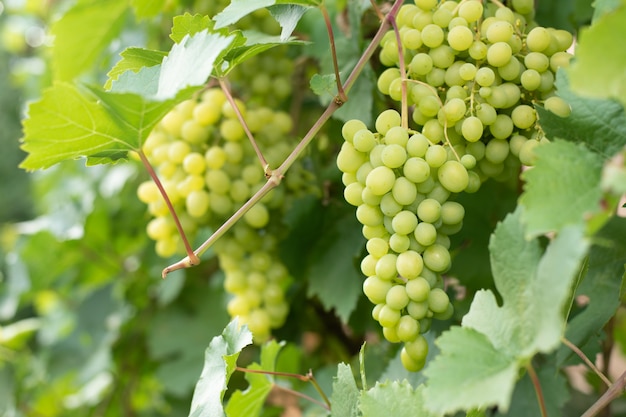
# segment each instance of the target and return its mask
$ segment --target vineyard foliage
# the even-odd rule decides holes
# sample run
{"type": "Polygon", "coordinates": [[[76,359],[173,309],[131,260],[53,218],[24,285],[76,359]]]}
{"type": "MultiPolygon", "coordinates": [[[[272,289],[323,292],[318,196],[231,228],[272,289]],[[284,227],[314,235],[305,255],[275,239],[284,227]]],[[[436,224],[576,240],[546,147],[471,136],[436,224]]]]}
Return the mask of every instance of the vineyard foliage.
{"type": "Polygon", "coordinates": [[[622,304],[626,262],[626,72],[626,0],[457,0],[372,1],[364,0],[26,0],[0,2],[0,123],[3,130],[0,175],[0,401],[0,416],[333,416],[562,416],[623,415],[626,374],[618,359],[626,353],[626,321],[622,304]]]}

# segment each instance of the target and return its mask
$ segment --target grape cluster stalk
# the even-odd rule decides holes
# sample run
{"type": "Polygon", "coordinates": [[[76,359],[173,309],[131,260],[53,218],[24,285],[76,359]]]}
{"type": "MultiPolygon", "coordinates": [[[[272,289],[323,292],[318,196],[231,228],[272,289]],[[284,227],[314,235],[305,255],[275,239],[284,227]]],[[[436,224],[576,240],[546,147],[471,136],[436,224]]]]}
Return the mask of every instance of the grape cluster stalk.
{"type": "Polygon", "coordinates": [[[362,260],[361,269],[365,277],[363,292],[373,304],[372,316],[382,327],[384,337],[392,343],[402,343],[401,360],[406,369],[418,372],[425,364],[428,346],[423,334],[429,330],[433,319],[450,319],[453,309],[442,278],[451,267],[450,236],[461,231],[465,210],[454,198],[461,192],[475,193],[487,179],[506,181],[519,176],[521,165],[533,165],[535,147],[547,141],[540,127],[535,106],[541,106],[561,117],[569,117],[570,106],[557,95],[554,82],[557,70],[568,65],[573,55],[565,51],[572,45],[572,35],[567,31],[541,27],[534,21],[533,0],[513,0],[510,8],[499,2],[414,0],[414,4],[404,4],[396,17],[394,28],[385,35],[380,44],[379,60],[386,68],[378,76],[377,89],[390,99],[393,108],[380,112],[373,130],[357,119],[346,122],[342,128],[343,144],[337,158],[337,164],[343,175],[345,201],[356,207],[356,217],[361,224],[368,254],[362,260]]]}

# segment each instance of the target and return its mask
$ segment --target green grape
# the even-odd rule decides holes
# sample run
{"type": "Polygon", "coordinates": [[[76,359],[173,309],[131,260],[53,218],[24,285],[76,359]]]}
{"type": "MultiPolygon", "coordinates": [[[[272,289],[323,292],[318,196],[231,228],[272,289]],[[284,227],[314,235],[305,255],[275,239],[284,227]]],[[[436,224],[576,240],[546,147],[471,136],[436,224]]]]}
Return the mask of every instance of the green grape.
{"type": "Polygon", "coordinates": [[[391,326],[393,327],[383,327],[383,335],[385,339],[391,343],[400,343],[401,341],[398,336],[396,330],[396,326],[391,326]]]}
{"type": "MultiPolygon", "coordinates": [[[[344,193],[344,199],[351,205],[356,207],[363,204],[362,194],[364,187],[360,182],[354,182],[345,186],[344,193]]],[[[232,196],[232,189],[234,189],[235,184],[234,181],[231,187],[231,198],[232,196]]],[[[235,198],[232,200],[239,201],[243,201],[243,199],[235,198]]],[[[247,185],[244,181],[243,184],[247,186],[247,185]]],[[[244,199],[247,199],[247,195],[246,197],[244,199]]]]}
{"type": "Polygon", "coordinates": [[[416,50],[420,48],[423,44],[420,30],[414,29],[409,29],[404,32],[401,38],[403,46],[411,50],[416,50]]]}
{"type": "Polygon", "coordinates": [[[427,341],[423,336],[419,335],[414,341],[409,342],[405,344],[404,349],[409,357],[416,361],[421,362],[425,362],[429,350],[427,341]]]}
{"type": "Polygon", "coordinates": [[[426,153],[425,158],[426,161],[431,168],[438,168],[446,162],[447,158],[447,151],[443,146],[439,145],[433,145],[429,147],[426,153]]]}
{"type": "Polygon", "coordinates": [[[375,266],[376,275],[382,279],[386,280],[390,280],[394,279],[397,275],[396,263],[398,255],[389,253],[379,258],[375,266]]]}
{"type": "Polygon", "coordinates": [[[502,164],[508,155],[510,147],[506,140],[498,139],[494,139],[487,144],[485,148],[485,159],[494,164],[502,164]]]}
{"type": "Polygon", "coordinates": [[[373,206],[379,206],[382,200],[383,196],[374,194],[371,189],[365,187],[362,192],[361,197],[364,203],[373,206]]]}
{"type": "Polygon", "coordinates": [[[499,67],[503,66],[509,62],[512,56],[512,48],[508,43],[504,42],[496,42],[489,46],[487,52],[487,60],[489,64],[495,67],[499,67]]]}
{"type": "Polygon", "coordinates": [[[150,220],[146,228],[147,235],[152,239],[155,240],[163,239],[167,238],[175,232],[175,228],[173,222],[169,218],[163,217],[156,217],[150,220]]]}
{"type": "Polygon", "coordinates": [[[400,311],[392,308],[386,304],[380,309],[379,315],[378,313],[379,318],[379,322],[381,326],[386,327],[395,327],[400,319],[401,315],[400,311]]]}
{"type": "Polygon", "coordinates": [[[409,299],[415,302],[420,302],[427,301],[429,296],[430,290],[430,286],[428,282],[422,277],[418,277],[408,281],[405,286],[407,295],[408,295],[409,299]]]}
{"type": "Polygon", "coordinates": [[[437,0],[414,0],[415,5],[421,9],[425,11],[429,11],[436,7],[438,2],[437,0]]]}
{"type": "Polygon", "coordinates": [[[404,127],[396,126],[389,129],[385,136],[385,142],[388,146],[393,144],[403,146],[401,147],[406,147],[407,143],[408,143],[409,137],[407,130],[404,127]]]}
{"type": "Polygon", "coordinates": [[[433,23],[432,23],[425,26],[421,31],[422,41],[424,45],[430,48],[435,48],[442,44],[445,36],[443,31],[441,27],[433,23]]]}
{"type": "Polygon", "coordinates": [[[471,29],[465,26],[456,26],[449,31],[447,36],[447,40],[450,47],[459,52],[468,50],[473,43],[474,39],[474,34],[471,29]]]}
{"type": "Polygon", "coordinates": [[[244,219],[246,223],[252,227],[259,229],[265,227],[269,222],[269,212],[266,206],[262,203],[258,203],[248,210],[244,215],[244,219]]]}
{"type": "Polygon", "coordinates": [[[404,285],[393,285],[389,290],[386,295],[385,301],[387,306],[395,310],[401,310],[406,307],[409,301],[409,298],[406,292],[404,285]]]}
{"type": "Polygon", "coordinates": [[[408,71],[411,75],[416,76],[423,76],[431,72],[433,68],[433,61],[430,55],[423,53],[417,53],[412,59],[408,66],[408,71]]]}
{"type": "Polygon", "coordinates": [[[439,181],[445,188],[451,192],[456,193],[463,191],[468,186],[469,178],[466,168],[459,162],[455,160],[449,160],[442,165],[438,170],[438,177],[439,181]]]}
{"type": "Polygon", "coordinates": [[[389,241],[390,249],[397,253],[402,253],[409,249],[411,244],[410,238],[408,236],[395,233],[390,236],[389,241]]]}
{"type": "Polygon", "coordinates": [[[418,107],[420,111],[424,116],[429,117],[433,117],[437,114],[441,107],[441,103],[438,97],[432,96],[428,96],[419,101],[418,107]]]}
{"type": "Polygon", "coordinates": [[[494,123],[489,126],[489,130],[494,137],[498,139],[505,139],[509,137],[512,133],[514,126],[511,117],[505,114],[498,114],[494,123]]]}
{"type": "Polygon", "coordinates": [[[528,105],[520,105],[515,108],[511,114],[511,118],[513,123],[517,128],[522,129],[528,129],[534,125],[537,119],[535,109],[528,105]]]}
{"type": "Polygon", "coordinates": [[[519,159],[522,164],[528,166],[533,166],[536,158],[534,150],[536,147],[540,145],[540,142],[536,140],[528,140],[520,147],[519,154],[519,159]]]}
{"type": "Polygon", "coordinates": [[[366,187],[370,189],[373,194],[382,196],[391,190],[395,182],[396,178],[395,174],[392,169],[386,166],[379,166],[374,168],[367,176],[366,181],[366,187]]]}
{"type": "Polygon", "coordinates": [[[399,168],[405,163],[407,156],[405,147],[397,144],[390,144],[386,145],[381,154],[381,159],[384,165],[389,168],[399,168]]]}
{"type": "Polygon", "coordinates": [[[421,302],[410,301],[406,309],[410,316],[417,320],[420,320],[426,317],[429,312],[428,303],[427,301],[421,302]]]}
{"type": "Polygon", "coordinates": [[[430,142],[435,143],[440,143],[445,139],[443,126],[435,119],[431,119],[424,125],[422,130],[422,134],[428,138],[430,142]]]}
{"type": "Polygon", "coordinates": [[[523,15],[528,14],[533,12],[534,8],[534,0],[512,0],[512,6],[514,10],[518,13],[523,15]]]}
{"type": "Polygon", "coordinates": [[[529,91],[533,91],[539,88],[541,84],[541,76],[537,70],[533,69],[527,69],[522,72],[520,80],[521,84],[525,89],[529,91]]]}
{"type": "Polygon", "coordinates": [[[476,61],[481,61],[485,59],[487,55],[488,49],[487,45],[481,41],[477,40],[472,43],[472,44],[468,50],[470,57],[476,61]]]}
{"type": "Polygon", "coordinates": [[[497,113],[494,107],[487,103],[481,103],[476,109],[476,117],[478,117],[484,126],[489,126],[496,122],[497,118],[497,113]]]}
{"type": "Polygon", "coordinates": [[[167,113],[160,122],[160,127],[167,133],[175,137],[179,137],[183,123],[185,122],[185,116],[179,112],[174,110],[167,113]]]}
{"type": "Polygon", "coordinates": [[[460,203],[452,201],[447,201],[442,204],[441,211],[441,219],[444,224],[457,224],[462,222],[465,214],[465,209],[460,203]]]}
{"type": "Polygon", "coordinates": [[[383,215],[379,208],[377,207],[366,204],[361,204],[363,205],[358,206],[356,212],[356,216],[360,223],[364,225],[375,226],[379,225],[383,223],[383,215]]]}
{"type": "Polygon", "coordinates": [[[374,257],[379,258],[388,253],[389,247],[388,243],[385,239],[379,238],[373,238],[368,240],[366,247],[367,251],[374,257]]]}
{"type": "Polygon", "coordinates": [[[446,311],[450,302],[449,298],[445,291],[439,288],[433,288],[430,292],[428,299],[429,309],[435,313],[442,313],[446,311]]]}
{"type": "Polygon", "coordinates": [[[550,68],[555,74],[560,67],[567,68],[569,65],[573,57],[573,55],[567,52],[557,52],[550,57],[550,68]]]}
{"type": "Polygon", "coordinates": [[[468,63],[463,63],[459,69],[459,74],[461,78],[465,81],[470,81],[474,79],[477,71],[477,69],[475,65],[471,63],[467,62],[468,63]]]}
{"type": "Polygon", "coordinates": [[[433,271],[438,272],[443,272],[449,269],[451,262],[450,254],[448,250],[443,246],[438,244],[434,244],[425,249],[422,255],[425,267],[433,271]]]}
{"type": "Polygon", "coordinates": [[[195,144],[199,144],[205,142],[209,137],[210,131],[204,126],[194,119],[189,119],[182,124],[181,129],[180,135],[182,139],[190,143],[195,144]]]}
{"type": "Polygon", "coordinates": [[[444,44],[431,49],[429,52],[430,57],[432,58],[433,64],[435,67],[443,69],[449,68],[455,61],[455,51],[449,46],[444,44]]]}
{"type": "Polygon", "coordinates": [[[481,1],[475,0],[471,0],[469,1],[461,2],[459,6],[458,13],[459,16],[465,19],[468,23],[472,23],[478,21],[482,17],[483,13],[483,6],[481,1]]]}
{"type": "Polygon", "coordinates": [[[430,142],[427,137],[420,133],[416,133],[409,138],[406,145],[408,155],[411,157],[421,157],[425,156],[426,151],[430,145],[430,142]]]}
{"type": "Polygon", "coordinates": [[[399,213],[402,209],[402,205],[397,202],[394,197],[392,193],[386,193],[381,199],[379,204],[381,210],[384,215],[388,217],[392,217],[399,213]]]}
{"type": "Polygon", "coordinates": [[[413,212],[406,210],[401,211],[394,216],[392,220],[392,227],[395,233],[407,235],[415,230],[418,220],[416,216],[413,212]]]}
{"type": "Polygon", "coordinates": [[[491,86],[495,81],[495,73],[491,68],[487,67],[482,67],[477,70],[475,77],[475,80],[480,86],[487,87],[491,86]]]}
{"type": "Polygon", "coordinates": [[[191,151],[189,144],[180,140],[176,140],[178,141],[173,142],[169,145],[168,152],[168,156],[170,161],[177,164],[181,164],[184,159],[191,151]]]}
{"type": "Polygon", "coordinates": [[[431,167],[423,158],[413,157],[408,159],[407,160],[403,168],[403,173],[406,178],[414,183],[419,184],[425,182],[430,176],[431,167]]]}
{"type": "Polygon", "coordinates": [[[521,74],[524,69],[523,64],[521,64],[517,58],[513,56],[508,63],[498,68],[498,73],[503,80],[511,81],[519,78],[521,74]]]}
{"type": "Polygon", "coordinates": [[[439,220],[441,213],[441,204],[437,200],[431,199],[424,199],[418,206],[417,210],[417,214],[420,220],[424,222],[433,223],[437,222],[439,220]]]}
{"type": "Polygon", "coordinates": [[[415,279],[420,276],[422,272],[424,263],[421,255],[416,251],[412,250],[408,250],[397,255],[395,264],[396,272],[404,278],[410,280],[415,279]]]}
{"type": "Polygon", "coordinates": [[[378,133],[385,135],[392,127],[401,125],[401,116],[396,110],[390,109],[382,112],[377,118],[375,122],[375,126],[378,133]]]}
{"type": "Polygon", "coordinates": [[[420,222],[416,227],[414,231],[414,236],[417,242],[421,245],[425,247],[429,246],[435,243],[437,235],[437,231],[434,225],[430,223],[426,222],[420,222]]]}
{"type": "Polygon", "coordinates": [[[462,121],[461,127],[461,131],[464,138],[469,142],[474,142],[479,141],[483,134],[483,124],[479,117],[473,116],[469,116],[462,121]]]}
{"type": "MultiPolygon", "coordinates": [[[[362,273],[366,276],[372,276],[376,274],[375,270],[377,262],[377,258],[376,258],[371,255],[366,255],[362,260],[360,266],[362,273]]],[[[366,238],[367,238],[366,233],[363,233],[366,238]]]]}
{"type": "Polygon", "coordinates": [[[208,170],[205,175],[205,179],[207,186],[209,190],[220,194],[224,194],[228,193],[231,184],[229,176],[222,170],[208,170]]]}
{"type": "Polygon", "coordinates": [[[550,32],[546,28],[540,27],[534,27],[527,35],[526,40],[526,44],[529,50],[533,52],[541,52],[545,50],[550,46],[551,38],[550,32]]]}
{"type": "Polygon", "coordinates": [[[357,119],[352,119],[343,124],[342,129],[342,137],[348,142],[352,142],[354,137],[355,133],[363,129],[367,129],[367,126],[361,121],[357,119]]]}
{"type": "Polygon", "coordinates": [[[186,198],[185,203],[187,211],[191,216],[197,218],[205,216],[208,212],[210,199],[209,194],[205,191],[201,190],[197,190],[189,193],[186,198]]]}
{"type": "Polygon", "coordinates": [[[549,69],[550,63],[550,59],[544,54],[540,52],[529,52],[524,58],[524,64],[528,69],[532,69],[540,73],[544,72],[549,69]]]}
{"type": "Polygon", "coordinates": [[[425,181],[419,184],[417,184],[417,189],[418,193],[422,195],[426,195],[427,194],[433,190],[436,184],[435,180],[433,176],[428,177],[425,181]]]}
{"type": "Polygon", "coordinates": [[[375,275],[367,277],[363,283],[363,292],[371,303],[376,304],[381,304],[386,302],[386,298],[393,285],[390,281],[383,280],[375,275]]]}
{"type": "Polygon", "coordinates": [[[544,101],[544,108],[549,111],[558,116],[564,118],[569,117],[571,113],[571,108],[567,102],[561,98],[557,96],[553,96],[548,98],[544,101]]]}
{"type": "Polygon", "coordinates": [[[514,32],[513,26],[507,21],[499,20],[489,25],[486,32],[486,37],[489,42],[493,44],[500,42],[508,42],[514,32]]]}
{"type": "Polygon", "coordinates": [[[374,168],[370,162],[366,162],[357,170],[356,175],[356,180],[364,186],[367,176],[371,171],[374,168]]]}
{"type": "Polygon", "coordinates": [[[551,92],[552,91],[554,87],[554,83],[555,79],[554,75],[551,71],[547,71],[540,74],[541,80],[538,90],[545,93],[547,92],[551,92]]]}
{"type": "Polygon", "coordinates": [[[417,189],[414,182],[409,179],[405,177],[398,177],[395,182],[392,188],[391,192],[394,199],[399,204],[403,206],[407,206],[411,204],[417,197],[417,189]]]}
{"type": "Polygon", "coordinates": [[[176,185],[176,190],[179,195],[186,198],[190,192],[200,190],[204,188],[205,184],[205,180],[203,176],[199,175],[189,175],[186,177],[176,185]]]}
{"type": "Polygon", "coordinates": [[[240,122],[236,119],[230,119],[230,118],[222,121],[219,127],[220,133],[225,140],[232,141],[238,141],[244,138],[245,132],[240,122]]]}
{"type": "Polygon", "coordinates": [[[357,151],[366,153],[372,150],[376,144],[376,140],[373,133],[367,129],[361,129],[353,134],[353,138],[352,142],[354,147],[357,151]]]}
{"type": "Polygon", "coordinates": [[[419,324],[415,319],[408,315],[403,315],[397,324],[395,329],[398,339],[403,342],[409,342],[415,340],[419,334],[420,329],[419,324]]]}
{"type": "Polygon", "coordinates": [[[434,87],[438,87],[442,86],[445,82],[445,75],[446,71],[443,69],[434,67],[431,71],[431,72],[426,75],[426,82],[430,85],[434,87]]]}
{"type": "Polygon", "coordinates": [[[140,201],[146,204],[153,202],[159,201],[161,197],[159,190],[155,183],[152,181],[146,181],[141,183],[138,187],[137,191],[137,195],[140,201]]]}
{"type": "Polygon", "coordinates": [[[461,157],[461,161],[460,161],[464,167],[468,170],[469,170],[475,167],[477,162],[475,157],[470,154],[466,154],[461,157]]]}
{"type": "MultiPolygon", "coordinates": [[[[228,142],[223,145],[223,149],[226,156],[226,160],[231,163],[236,165],[242,161],[244,152],[241,144],[234,142],[228,142]]],[[[218,169],[217,167],[214,169],[218,169]]]]}
{"type": "Polygon", "coordinates": [[[348,142],[344,142],[341,148],[337,157],[337,165],[340,170],[345,173],[356,173],[359,168],[366,161],[366,157],[365,153],[360,152],[356,150],[352,144],[348,142]]]}

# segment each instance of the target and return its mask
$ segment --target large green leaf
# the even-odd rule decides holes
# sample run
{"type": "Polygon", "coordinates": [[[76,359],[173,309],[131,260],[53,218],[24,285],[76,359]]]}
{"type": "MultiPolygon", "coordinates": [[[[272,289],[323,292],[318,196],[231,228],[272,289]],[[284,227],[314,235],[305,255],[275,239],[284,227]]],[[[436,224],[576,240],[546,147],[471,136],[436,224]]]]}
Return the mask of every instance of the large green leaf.
{"type": "Polygon", "coordinates": [[[493,292],[485,290],[476,293],[469,312],[463,319],[461,328],[455,328],[443,334],[436,342],[442,352],[425,370],[428,380],[425,396],[427,407],[438,414],[496,405],[504,412],[509,407],[519,368],[523,366],[537,353],[547,353],[557,348],[565,328],[564,306],[570,295],[572,285],[588,246],[580,226],[570,226],[562,229],[543,253],[538,240],[526,240],[524,233],[524,226],[520,221],[521,207],[498,225],[490,241],[491,263],[495,284],[503,302],[499,305],[493,292]],[[455,396],[450,397],[449,392],[456,392],[455,396]]]}
{"type": "Polygon", "coordinates": [[[578,145],[560,140],[551,143],[540,146],[536,149],[537,160],[533,168],[524,172],[521,177],[525,180],[524,192],[520,199],[520,204],[525,208],[522,217],[527,226],[527,235],[532,237],[548,232],[558,231],[569,225],[585,225],[588,216],[599,211],[602,192],[600,185],[602,169],[602,156],[589,151],[582,143],[578,145]]]}
{"type": "Polygon", "coordinates": [[[52,27],[51,31],[55,38],[53,50],[53,66],[56,79],[67,81],[72,80],[92,67],[102,52],[121,31],[129,4],[126,0],[98,0],[90,2],[80,2],[64,14],[52,27]]]}
{"type": "Polygon", "coordinates": [[[605,98],[614,98],[626,106],[626,74],[623,69],[626,65],[626,50],[622,42],[626,37],[626,26],[624,22],[626,18],[626,5],[623,1],[621,6],[612,12],[602,15],[589,27],[581,30],[579,41],[576,50],[576,59],[572,64],[569,70],[571,78],[572,88],[578,93],[594,97],[605,98]]]}
{"type": "Polygon", "coordinates": [[[246,326],[239,326],[238,322],[234,319],[224,330],[221,336],[214,337],[205,353],[205,360],[202,372],[194,390],[189,417],[220,417],[225,416],[222,400],[229,380],[236,367],[237,359],[242,349],[252,343],[252,335],[246,326]]]}
{"type": "Polygon", "coordinates": [[[405,380],[403,381],[390,381],[378,382],[374,387],[369,390],[362,392],[360,403],[360,408],[364,416],[369,416],[420,417],[433,417],[431,413],[424,409],[423,405],[424,401],[424,389],[423,385],[415,389],[405,380]]]}
{"type": "Polygon", "coordinates": [[[105,86],[106,89],[110,89],[113,81],[117,80],[120,76],[128,71],[139,72],[144,67],[151,67],[160,65],[167,53],[162,51],[151,50],[134,47],[130,47],[121,52],[120,55],[122,59],[116,63],[114,67],[107,74],[109,78],[105,86]]]}

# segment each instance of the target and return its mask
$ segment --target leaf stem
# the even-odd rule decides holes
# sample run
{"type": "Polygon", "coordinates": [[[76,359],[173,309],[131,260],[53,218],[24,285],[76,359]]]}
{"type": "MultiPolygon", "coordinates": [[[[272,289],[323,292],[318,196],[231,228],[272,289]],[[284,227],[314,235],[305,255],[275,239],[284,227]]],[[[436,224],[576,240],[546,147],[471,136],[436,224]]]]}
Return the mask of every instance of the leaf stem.
{"type": "Polygon", "coordinates": [[[530,377],[536,393],[538,403],[540,410],[541,417],[548,417],[544,398],[540,382],[538,376],[535,371],[531,363],[529,363],[526,367],[530,377]]]}
{"type": "Polygon", "coordinates": [[[283,387],[277,384],[275,384],[272,386],[276,389],[278,389],[291,394],[295,396],[299,397],[317,405],[327,410],[328,411],[330,411],[330,407],[326,404],[323,402],[313,398],[312,397],[302,393],[289,388],[283,387]]]}
{"type": "Polygon", "coordinates": [[[224,78],[220,77],[218,81],[221,88],[234,111],[246,134],[257,156],[266,175],[269,167],[269,165],[258,145],[244,118],[233,97],[224,78]]]}
{"type": "Polygon", "coordinates": [[[580,357],[586,365],[598,375],[601,380],[605,383],[607,387],[611,387],[612,383],[595,365],[579,348],[570,341],[564,337],[562,337],[561,340],[563,344],[564,344],[580,357]]]}
{"type": "Polygon", "coordinates": [[[320,9],[323,15],[329,38],[331,53],[335,75],[335,79],[337,86],[337,90],[338,94],[335,100],[337,100],[343,104],[348,100],[346,93],[343,88],[341,81],[339,70],[338,61],[336,51],[335,41],[332,26],[328,12],[324,4],[320,4],[320,9]]]}
{"type": "Polygon", "coordinates": [[[163,185],[151,164],[150,163],[142,149],[137,151],[141,161],[156,185],[165,202],[168,209],[173,218],[177,230],[182,239],[190,266],[196,265],[200,263],[200,259],[195,255],[183,229],[182,225],[163,185]]]}
{"type": "Polygon", "coordinates": [[[622,395],[626,386],[626,372],[624,372],[609,388],[582,416],[580,417],[592,417],[596,415],[603,409],[610,404],[613,400],[622,395]]]}

